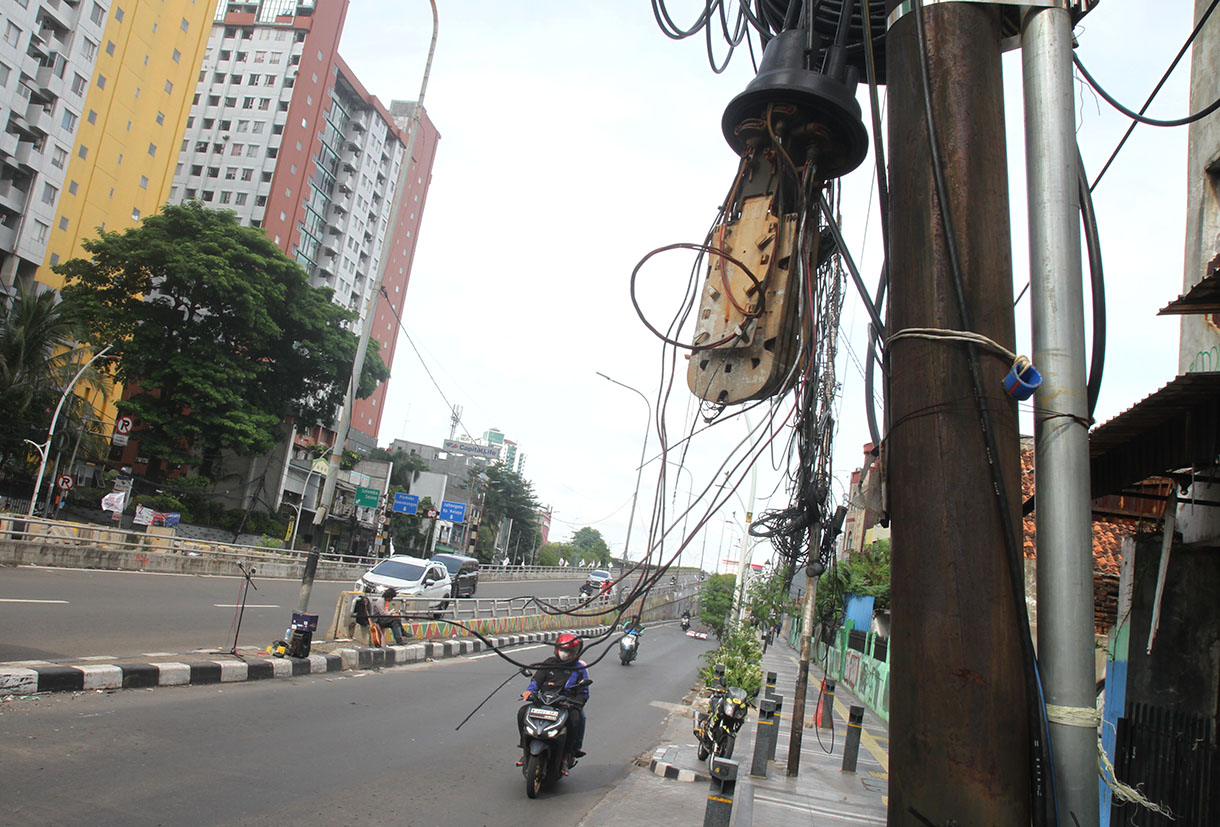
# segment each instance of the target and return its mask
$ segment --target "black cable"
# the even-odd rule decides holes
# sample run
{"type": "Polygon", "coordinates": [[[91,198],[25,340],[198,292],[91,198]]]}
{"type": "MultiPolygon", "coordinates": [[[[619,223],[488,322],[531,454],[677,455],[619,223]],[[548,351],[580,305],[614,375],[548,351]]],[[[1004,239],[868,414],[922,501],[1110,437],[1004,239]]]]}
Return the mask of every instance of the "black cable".
{"type": "Polygon", "coordinates": [[[1139,123],[1159,127],[1176,127],[1194,123],[1220,109],[1220,97],[1206,107],[1198,112],[1181,118],[1164,120],[1148,118],[1125,107],[1108,93],[1092,76],[1084,66],[1077,55],[1073,54],[1073,63],[1082,74],[1091,87],[1108,103],[1123,114],[1139,123]]]}
{"type": "MultiPolygon", "coordinates": [[[[1220,4],[1220,0],[1214,0],[1204,13],[1187,39],[1139,111],[1140,116],[1147,110],[1182,58],[1216,7],[1220,4]]],[[[1128,127],[1122,138],[1112,152],[1096,178],[1088,188],[1090,192],[1096,187],[1135,128],[1138,122],[1133,122],[1128,127]]]]}
{"type": "Polygon", "coordinates": [[[1080,208],[1090,271],[1092,302],[1092,324],[1093,328],[1090,366],[1087,381],[1087,408],[1089,420],[1093,419],[1104,371],[1106,336],[1106,315],[1104,281],[1101,248],[1095,211],[1082,157],[1077,145],[1077,154],[1080,208]]]}
{"type": "MultiPolygon", "coordinates": [[[[1056,815],[1043,786],[1046,780],[1053,783],[1053,778],[1045,774],[1050,765],[1045,717],[1039,701],[1041,692],[1037,682],[1036,663],[1024,594],[1022,553],[1017,543],[1016,527],[1008,507],[1007,486],[996,464],[999,454],[990,412],[983,402],[983,382],[979,366],[977,348],[973,342],[965,342],[977,409],[983,433],[1000,518],[1014,604],[1019,624],[1024,627],[1018,634],[1023,660],[1027,699],[1027,717],[1034,748],[1031,752],[1031,794],[1034,799],[1033,816],[1035,825],[1054,823],[1056,815]]],[[[972,322],[964,294],[964,282],[949,210],[950,205],[933,113],[927,38],[924,21],[922,0],[913,0],[914,23],[918,42],[918,61],[931,164],[942,228],[961,321],[964,329],[972,330],[972,322]]]]}

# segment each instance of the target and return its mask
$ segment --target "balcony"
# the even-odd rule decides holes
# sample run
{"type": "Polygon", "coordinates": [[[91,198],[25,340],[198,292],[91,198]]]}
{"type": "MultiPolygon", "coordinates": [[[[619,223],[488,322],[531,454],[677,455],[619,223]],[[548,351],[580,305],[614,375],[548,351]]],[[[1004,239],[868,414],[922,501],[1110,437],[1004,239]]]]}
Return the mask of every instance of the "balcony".
{"type": "Polygon", "coordinates": [[[40,20],[45,24],[44,28],[48,26],[65,33],[73,29],[73,23],[71,10],[63,6],[67,5],[57,0],[43,0],[40,12],[40,20]]]}
{"type": "Polygon", "coordinates": [[[36,169],[40,167],[43,159],[42,154],[38,147],[38,145],[31,141],[20,141],[17,146],[12,156],[20,166],[36,169]]]}
{"type": "Polygon", "coordinates": [[[28,199],[28,192],[24,189],[13,179],[0,179],[0,207],[18,214],[24,213],[28,199]]]}
{"type": "Polygon", "coordinates": [[[6,132],[0,132],[0,155],[11,156],[15,154],[19,141],[18,134],[6,132]]]}
{"type": "Polygon", "coordinates": [[[46,135],[54,128],[52,116],[47,113],[44,104],[31,101],[25,113],[24,120],[27,131],[42,136],[46,135]]]}
{"type": "Polygon", "coordinates": [[[11,252],[15,250],[16,240],[16,228],[0,224],[0,251],[11,252]]]}

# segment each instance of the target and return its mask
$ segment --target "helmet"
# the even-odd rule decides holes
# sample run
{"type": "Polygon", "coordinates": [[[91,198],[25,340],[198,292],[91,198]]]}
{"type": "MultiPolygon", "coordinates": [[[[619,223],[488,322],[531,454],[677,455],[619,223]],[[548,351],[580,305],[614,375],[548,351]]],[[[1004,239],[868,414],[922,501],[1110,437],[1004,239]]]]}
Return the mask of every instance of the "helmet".
{"type": "Polygon", "coordinates": [[[576,659],[583,646],[581,639],[572,633],[565,632],[560,634],[556,640],[555,647],[555,656],[562,661],[570,661],[576,659]]]}

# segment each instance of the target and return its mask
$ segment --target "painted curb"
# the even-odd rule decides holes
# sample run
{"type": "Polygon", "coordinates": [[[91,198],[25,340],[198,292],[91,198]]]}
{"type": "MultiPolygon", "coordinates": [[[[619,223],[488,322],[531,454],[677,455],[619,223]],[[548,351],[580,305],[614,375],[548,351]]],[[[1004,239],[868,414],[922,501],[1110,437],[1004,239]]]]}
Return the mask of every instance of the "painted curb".
{"type": "Polygon", "coordinates": [[[683,768],[663,760],[671,746],[667,745],[659,748],[655,751],[650,763],[650,771],[655,775],[668,779],[686,782],[707,782],[711,780],[710,776],[695,770],[683,768]]]}
{"type": "MultiPolygon", "coordinates": [[[[143,663],[70,665],[32,663],[24,666],[0,667],[0,697],[43,693],[206,685],[349,671],[377,669],[465,655],[487,650],[489,646],[478,640],[457,639],[442,641],[430,641],[378,648],[352,647],[302,658],[246,657],[231,661],[158,661],[143,663]]],[[[497,648],[553,641],[559,631],[547,631],[504,635],[489,638],[497,648]]]]}

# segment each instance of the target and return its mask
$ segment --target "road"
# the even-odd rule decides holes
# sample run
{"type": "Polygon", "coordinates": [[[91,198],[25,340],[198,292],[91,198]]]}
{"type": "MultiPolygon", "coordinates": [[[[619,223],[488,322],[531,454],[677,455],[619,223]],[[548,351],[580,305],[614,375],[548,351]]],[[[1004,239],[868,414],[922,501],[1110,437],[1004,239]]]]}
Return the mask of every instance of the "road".
{"type": "MultiPolygon", "coordinates": [[[[22,566],[0,569],[0,662],[105,656],[116,658],[152,653],[178,653],[201,649],[232,649],[236,623],[244,583],[242,578],[22,566]]],[[[299,596],[299,580],[255,578],[256,588],[249,591],[238,637],[239,645],[267,645],[283,636],[299,596]]],[[[575,594],[580,580],[564,581],[536,581],[480,582],[478,597],[504,597],[521,595],[554,596],[575,594]]],[[[341,591],[352,588],[352,582],[317,581],[309,603],[324,627],[332,616],[341,591]]]]}
{"type": "MultiPolygon", "coordinates": [[[[386,670],[213,686],[48,696],[0,704],[0,796],[11,823],[121,825],[301,824],[306,825],[393,824],[430,825],[575,825],[623,779],[635,757],[650,755],[665,716],[693,687],[700,656],[714,644],[685,637],[675,625],[649,628],[639,659],[629,667],[619,666],[613,646],[605,659],[589,666],[592,679],[585,758],[554,791],[528,801],[517,759],[515,714],[525,679],[517,675],[458,730],[454,728],[514,671],[493,653],[386,670]]],[[[550,647],[534,646],[511,653],[529,661],[548,656],[550,647]]],[[[584,656],[591,661],[601,652],[595,648],[584,656]]]]}

